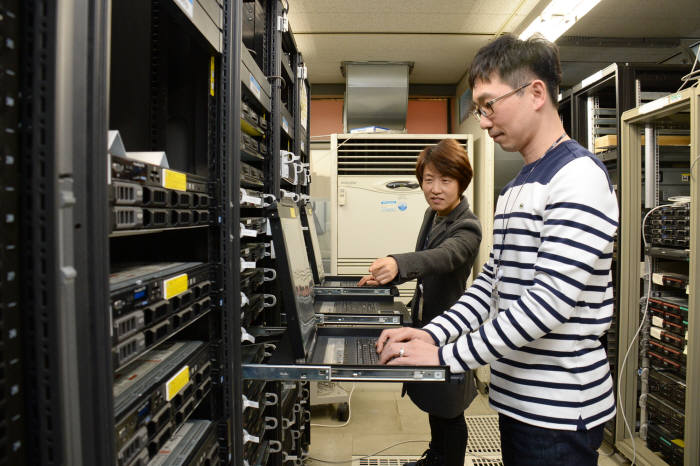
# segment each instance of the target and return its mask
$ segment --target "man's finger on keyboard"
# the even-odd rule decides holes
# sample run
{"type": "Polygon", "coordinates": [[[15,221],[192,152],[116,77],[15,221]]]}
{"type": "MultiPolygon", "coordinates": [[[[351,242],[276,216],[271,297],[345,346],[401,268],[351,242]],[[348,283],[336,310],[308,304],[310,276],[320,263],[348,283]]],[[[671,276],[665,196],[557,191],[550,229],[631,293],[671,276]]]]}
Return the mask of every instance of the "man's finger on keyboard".
{"type": "Polygon", "coordinates": [[[382,331],[382,332],[376,342],[377,353],[381,353],[388,340],[392,339],[392,335],[402,329],[386,329],[382,331]]]}

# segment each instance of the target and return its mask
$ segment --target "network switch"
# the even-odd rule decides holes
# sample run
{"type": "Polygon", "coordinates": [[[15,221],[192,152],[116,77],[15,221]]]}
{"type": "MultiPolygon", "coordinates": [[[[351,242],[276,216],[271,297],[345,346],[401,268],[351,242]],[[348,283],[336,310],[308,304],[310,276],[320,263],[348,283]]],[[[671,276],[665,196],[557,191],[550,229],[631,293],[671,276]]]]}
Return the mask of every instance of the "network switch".
{"type": "Polygon", "coordinates": [[[141,358],[128,368],[115,373],[114,392],[114,406],[116,445],[119,465],[127,465],[144,450],[153,449],[152,442],[165,441],[163,432],[178,425],[175,412],[185,403],[189,403],[193,397],[199,396],[198,402],[207,394],[196,390],[206,385],[207,393],[211,383],[210,359],[207,347],[202,341],[169,343],[141,358]]]}

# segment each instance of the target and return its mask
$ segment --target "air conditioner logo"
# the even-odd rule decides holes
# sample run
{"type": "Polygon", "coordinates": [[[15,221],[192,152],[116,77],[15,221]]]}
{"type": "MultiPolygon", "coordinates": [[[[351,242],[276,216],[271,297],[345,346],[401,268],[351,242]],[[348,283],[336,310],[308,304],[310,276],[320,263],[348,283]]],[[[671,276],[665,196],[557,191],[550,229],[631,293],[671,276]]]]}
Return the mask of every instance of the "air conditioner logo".
{"type": "Polygon", "coordinates": [[[391,212],[402,211],[406,211],[408,207],[407,203],[403,201],[400,202],[396,200],[384,200],[380,202],[380,210],[383,212],[391,212]]]}

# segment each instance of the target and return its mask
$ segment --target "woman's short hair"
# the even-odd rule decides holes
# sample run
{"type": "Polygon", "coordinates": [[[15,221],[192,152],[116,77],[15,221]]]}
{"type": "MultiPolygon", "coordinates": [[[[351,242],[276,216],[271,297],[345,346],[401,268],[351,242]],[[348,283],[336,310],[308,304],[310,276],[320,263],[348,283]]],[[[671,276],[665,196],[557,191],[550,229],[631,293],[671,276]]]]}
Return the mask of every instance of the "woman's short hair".
{"type": "Polygon", "coordinates": [[[443,139],[438,144],[427,147],[419,154],[416,165],[416,176],[421,186],[423,181],[423,173],[426,166],[430,165],[442,175],[456,179],[459,185],[459,192],[460,196],[468,188],[473,176],[473,171],[465,148],[456,139],[443,139]]]}

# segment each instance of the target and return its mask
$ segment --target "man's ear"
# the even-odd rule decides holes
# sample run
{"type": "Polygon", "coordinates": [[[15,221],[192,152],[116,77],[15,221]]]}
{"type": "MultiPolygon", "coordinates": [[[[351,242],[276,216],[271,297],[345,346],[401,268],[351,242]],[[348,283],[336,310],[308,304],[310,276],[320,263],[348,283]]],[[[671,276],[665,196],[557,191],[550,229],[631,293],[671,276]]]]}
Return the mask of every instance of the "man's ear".
{"type": "Polygon", "coordinates": [[[531,93],[535,110],[539,110],[548,100],[547,88],[544,82],[540,80],[534,80],[530,87],[531,87],[531,93]]]}

